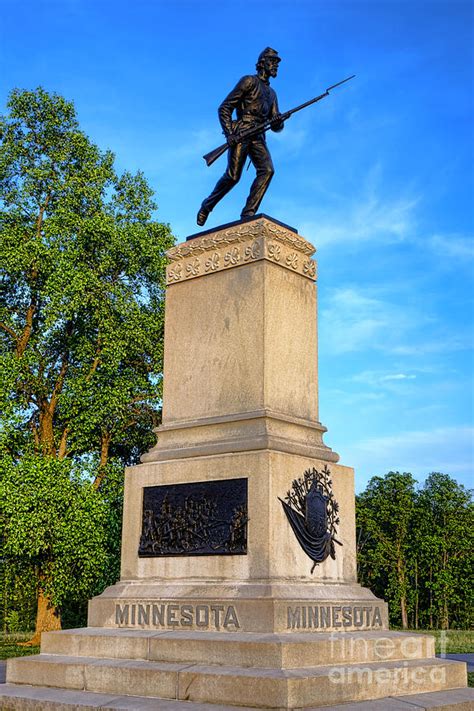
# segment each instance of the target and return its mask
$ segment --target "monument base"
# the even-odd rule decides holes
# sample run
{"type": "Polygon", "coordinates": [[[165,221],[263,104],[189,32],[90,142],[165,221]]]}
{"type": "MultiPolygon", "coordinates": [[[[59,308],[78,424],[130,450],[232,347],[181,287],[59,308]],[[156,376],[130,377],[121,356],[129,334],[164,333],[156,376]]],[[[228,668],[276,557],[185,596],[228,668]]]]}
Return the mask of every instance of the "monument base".
{"type": "MultiPolygon", "coordinates": [[[[61,709],[97,708],[116,709],[177,709],[203,711],[207,709],[244,708],[277,710],[327,708],[350,702],[364,702],[361,708],[366,711],[372,708],[371,699],[385,699],[373,709],[413,709],[405,695],[417,694],[416,709],[436,707],[459,711],[470,708],[474,700],[473,690],[463,690],[461,701],[446,696],[447,691],[465,686],[466,680],[465,664],[434,658],[434,639],[426,635],[410,635],[391,631],[265,634],[237,632],[166,631],[127,629],[88,628],[43,634],[41,655],[8,660],[8,685],[0,693],[1,708],[56,709],[49,687],[61,689],[61,709]],[[425,693],[431,698],[431,706],[422,705],[425,693]],[[83,694],[68,699],[64,690],[83,694]],[[449,704],[439,703],[448,698],[449,704]]],[[[360,708],[351,704],[349,710],[360,708]]]]}
{"type": "Polygon", "coordinates": [[[206,583],[197,580],[184,583],[122,581],[89,602],[89,625],[93,627],[150,629],[158,631],[171,630],[182,630],[265,633],[310,632],[384,630],[388,629],[388,610],[385,602],[376,598],[371,591],[356,584],[277,584],[238,582],[233,583],[206,583]]]}

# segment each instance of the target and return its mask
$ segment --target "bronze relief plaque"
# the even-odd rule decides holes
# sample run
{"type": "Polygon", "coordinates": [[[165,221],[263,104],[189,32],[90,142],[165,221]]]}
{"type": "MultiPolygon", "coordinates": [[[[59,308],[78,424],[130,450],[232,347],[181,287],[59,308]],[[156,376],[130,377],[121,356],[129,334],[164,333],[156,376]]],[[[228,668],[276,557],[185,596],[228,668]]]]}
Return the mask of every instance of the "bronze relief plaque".
{"type": "Polygon", "coordinates": [[[140,557],[219,555],[241,555],[247,553],[247,478],[238,478],[148,487],[144,487],[142,529],[138,553],[140,557]]]}

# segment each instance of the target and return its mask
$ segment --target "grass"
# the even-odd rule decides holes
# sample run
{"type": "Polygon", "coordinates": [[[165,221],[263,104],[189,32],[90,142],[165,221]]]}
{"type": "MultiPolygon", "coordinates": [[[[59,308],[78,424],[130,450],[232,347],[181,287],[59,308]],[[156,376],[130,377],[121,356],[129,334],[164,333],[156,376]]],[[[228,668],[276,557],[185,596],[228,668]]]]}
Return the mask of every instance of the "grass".
{"type": "Polygon", "coordinates": [[[410,632],[417,633],[428,634],[435,637],[436,647],[436,654],[446,653],[447,654],[474,653],[474,630],[410,630],[410,632]]]}
{"type": "Polygon", "coordinates": [[[25,656],[39,653],[39,646],[34,646],[30,647],[20,646],[19,642],[27,642],[32,636],[32,632],[25,632],[23,633],[0,633],[0,659],[6,659],[12,657],[25,656]]]}

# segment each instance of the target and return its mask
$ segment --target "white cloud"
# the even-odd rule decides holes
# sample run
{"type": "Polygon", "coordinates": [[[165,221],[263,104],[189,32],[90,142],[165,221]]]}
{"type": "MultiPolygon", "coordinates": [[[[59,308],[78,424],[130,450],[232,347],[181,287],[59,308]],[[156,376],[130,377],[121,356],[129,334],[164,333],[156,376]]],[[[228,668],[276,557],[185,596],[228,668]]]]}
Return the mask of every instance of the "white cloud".
{"type": "Polygon", "coordinates": [[[328,384],[326,387],[326,379],[320,378],[325,387],[321,391],[320,400],[325,406],[325,412],[334,407],[337,412],[337,407],[342,406],[346,407],[353,406],[370,406],[372,411],[375,406],[380,405],[384,412],[386,407],[386,393],[379,390],[370,390],[365,388],[360,390],[351,389],[347,387],[341,388],[335,387],[331,387],[331,378],[328,379],[328,384]],[[337,402],[337,406],[333,405],[337,402]]]}
{"type": "Polygon", "coordinates": [[[356,374],[349,379],[353,382],[360,383],[371,386],[378,387],[384,384],[392,387],[398,383],[404,383],[407,381],[415,380],[417,376],[412,373],[387,373],[382,371],[372,370],[366,370],[356,374]]]}
{"type": "Polygon", "coordinates": [[[456,440],[458,444],[468,444],[472,448],[474,441],[474,428],[466,426],[456,427],[441,427],[430,430],[422,430],[405,432],[395,435],[369,438],[361,442],[356,447],[361,451],[373,452],[382,450],[385,452],[400,452],[403,448],[405,451],[418,449],[420,446],[424,447],[443,446],[447,444],[452,445],[456,440]]]}
{"type": "Polygon", "coordinates": [[[416,342],[409,344],[402,344],[394,345],[392,351],[393,355],[402,356],[410,356],[433,355],[473,349],[473,336],[471,332],[462,331],[458,333],[453,333],[447,326],[438,338],[416,342]]]}
{"type": "Polygon", "coordinates": [[[458,260],[470,260],[474,258],[474,238],[455,234],[448,235],[435,234],[428,239],[428,244],[434,252],[442,257],[458,260]]]}
{"type": "Polygon", "coordinates": [[[392,374],[381,377],[381,381],[397,381],[412,380],[416,378],[416,375],[413,374],[397,373],[396,374],[392,374]]]}
{"type": "Polygon", "coordinates": [[[364,291],[353,287],[347,287],[330,291],[325,300],[326,305],[321,311],[320,323],[321,331],[321,343],[328,352],[341,353],[363,350],[368,347],[379,349],[393,349],[408,332],[423,322],[427,323],[427,317],[405,309],[400,309],[397,304],[371,294],[368,290],[364,291]]]}
{"type": "Polygon", "coordinates": [[[405,194],[395,199],[388,198],[379,186],[382,182],[380,165],[376,163],[366,175],[365,181],[353,195],[339,195],[335,201],[339,204],[340,208],[331,205],[331,210],[324,213],[316,219],[311,219],[301,224],[301,233],[320,247],[338,245],[342,243],[393,242],[402,241],[414,233],[416,220],[415,209],[419,202],[418,196],[405,194]]]}
{"type": "MultiPolygon", "coordinates": [[[[470,329],[459,327],[455,322],[447,324],[439,320],[439,316],[430,314],[426,304],[419,299],[419,295],[409,290],[402,299],[400,293],[390,294],[390,284],[383,288],[357,288],[353,286],[330,290],[324,296],[324,306],[320,311],[321,353],[339,354],[367,350],[388,353],[393,356],[419,359],[424,356],[468,350],[473,346],[473,335],[470,329]]],[[[400,373],[384,373],[386,379],[391,381],[414,379],[414,374],[400,373]]],[[[414,370],[414,364],[410,362],[410,370],[414,370]]]]}
{"type": "Polygon", "coordinates": [[[343,461],[355,466],[359,488],[363,487],[372,476],[385,474],[389,471],[408,471],[418,478],[423,478],[432,471],[441,471],[451,475],[468,486],[473,486],[472,474],[474,462],[473,444],[474,440],[474,428],[467,426],[437,427],[430,430],[407,431],[399,434],[368,438],[348,446],[344,452],[343,461]]]}
{"type": "Polygon", "coordinates": [[[417,203],[416,199],[399,200],[391,202],[385,202],[374,197],[351,206],[341,221],[340,215],[327,218],[317,224],[305,224],[302,229],[303,234],[315,234],[315,240],[319,247],[328,245],[332,246],[341,242],[398,241],[405,239],[411,232],[413,228],[413,210],[417,203]]]}

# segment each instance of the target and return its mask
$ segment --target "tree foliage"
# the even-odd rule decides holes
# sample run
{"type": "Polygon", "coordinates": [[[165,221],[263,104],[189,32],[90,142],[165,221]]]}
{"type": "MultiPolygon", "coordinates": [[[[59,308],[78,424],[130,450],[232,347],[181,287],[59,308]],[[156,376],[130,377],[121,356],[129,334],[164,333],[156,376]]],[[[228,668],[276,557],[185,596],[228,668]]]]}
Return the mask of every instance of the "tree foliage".
{"type": "Polygon", "coordinates": [[[163,347],[163,310],[165,251],[174,243],[168,226],[154,222],[152,192],[142,173],[117,175],[112,153],[97,148],[79,127],[73,103],[40,88],[34,91],[13,90],[8,101],[9,114],[0,118],[0,412],[1,491],[19,487],[17,505],[25,509],[14,508],[15,497],[2,500],[3,545],[7,560],[28,560],[38,572],[36,583],[52,604],[59,605],[75,590],[84,596],[98,570],[108,562],[99,558],[108,545],[100,537],[110,535],[121,502],[114,493],[109,501],[109,527],[104,492],[119,491],[106,480],[116,481],[117,466],[134,462],[153,442],[153,427],[159,422],[163,347]],[[84,550],[83,571],[77,576],[69,552],[84,550]],[[87,535],[96,544],[90,548],[94,574],[88,571],[85,556],[87,535]],[[42,517],[48,515],[55,532],[40,534],[42,517]],[[75,502],[76,519],[70,509],[54,507],[69,498],[75,502]],[[36,543],[29,537],[37,527],[36,543]]]}
{"type": "Polygon", "coordinates": [[[436,619],[437,626],[447,630],[452,623],[457,626],[464,625],[468,628],[472,627],[474,606],[474,506],[470,493],[447,475],[440,473],[432,473],[426,480],[417,497],[417,514],[418,524],[414,532],[414,541],[420,568],[423,572],[422,587],[423,596],[428,606],[422,613],[422,621],[432,625],[436,619]]]}
{"type": "Polygon", "coordinates": [[[377,573],[382,575],[389,598],[398,604],[403,628],[408,627],[407,608],[408,574],[407,565],[409,546],[410,525],[413,515],[415,482],[411,474],[390,472],[384,477],[374,477],[370,482],[365,492],[357,498],[357,513],[360,533],[360,552],[366,547],[364,562],[365,572],[369,578],[377,573]]]}
{"type": "Polygon", "coordinates": [[[39,89],[34,92],[13,91],[9,102],[10,116],[0,121],[0,243],[1,285],[0,308],[1,405],[8,418],[3,425],[3,441],[14,457],[32,451],[63,458],[98,450],[102,466],[115,451],[126,460],[136,458],[138,450],[150,442],[150,425],[156,422],[157,404],[161,396],[163,301],[165,250],[173,242],[167,227],[152,221],[152,194],[142,174],[116,176],[111,152],[102,153],[79,129],[72,103],[39,89]],[[24,438],[25,424],[31,436],[24,438]]]}
{"type": "Polygon", "coordinates": [[[357,497],[356,507],[359,578],[379,596],[388,600],[392,624],[406,627],[448,627],[468,628],[472,625],[474,578],[473,562],[474,538],[474,506],[471,493],[446,474],[431,473],[422,486],[416,489],[412,474],[391,472],[384,477],[373,477],[365,491],[357,497]]]}
{"type": "Polygon", "coordinates": [[[0,521],[0,534],[4,541],[3,554],[7,560],[27,564],[37,571],[45,594],[55,606],[61,606],[65,599],[79,600],[90,595],[94,587],[98,572],[107,564],[107,503],[100,491],[89,482],[84,482],[83,473],[71,460],[33,455],[24,457],[17,463],[4,457],[1,461],[0,496],[2,503],[2,517],[0,521]]]}

